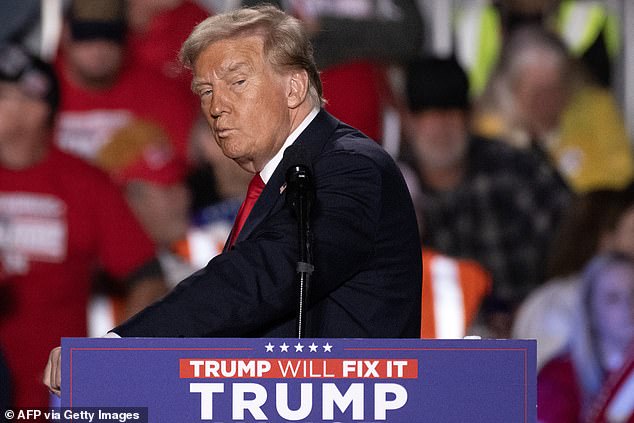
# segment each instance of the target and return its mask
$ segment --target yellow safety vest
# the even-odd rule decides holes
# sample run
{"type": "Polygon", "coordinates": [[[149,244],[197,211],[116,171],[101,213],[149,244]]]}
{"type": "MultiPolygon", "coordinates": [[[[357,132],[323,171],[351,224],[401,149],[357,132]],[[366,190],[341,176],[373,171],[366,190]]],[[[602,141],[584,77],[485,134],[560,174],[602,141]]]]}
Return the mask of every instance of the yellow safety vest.
{"type": "Polygon", "coordinates": [[[581,57],[592,45],[602,34],[610,58],[616,57],[621,47],[620,32],[620,27],[618,19],[601,1],[586,1],[564,0],[560,5],[555,24],[555,29],[567,45],[571,53],[577,57],[581,57]]]}
{"type": "Polygon", "coordinates": [[[456,54],[458,60],[465,70],[469,79],[471,97],[475,98],[483,92],[501,53],[502,41],[502,26],[500,17],[496,7],[489,3],[475,2],[458,11],[455,16],[456,54]]]}

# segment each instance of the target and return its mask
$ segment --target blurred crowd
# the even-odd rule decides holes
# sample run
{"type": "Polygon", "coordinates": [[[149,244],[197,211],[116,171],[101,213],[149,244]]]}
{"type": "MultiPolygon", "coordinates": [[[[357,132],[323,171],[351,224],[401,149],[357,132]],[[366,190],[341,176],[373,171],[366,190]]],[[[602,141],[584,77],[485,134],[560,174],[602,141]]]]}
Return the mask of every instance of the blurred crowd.
{"type": "MultiPolygon", "coordinates": [[[[538,414],[541,422],[624,421],[634,418],[634,175],[634,151],[614,89],[615,64],[624,48],[618,13],[602,0],[478,0],[453,2],[450,51],[441,53],[428,46],[431,33],[429,10],[416,0],[269,0],[302,20],[312,39],[329,112],[382,144],[399,163],[417,210],[423,257],[422,338],[459,338],[466,336],[538,339],[538,414]]],[[[45,407],[49,395],[40,382],[48,351],[63,337],[97,336],[159,297],[221,252],[251,177],[219,152],[190,89],[190,75],[177,62],[178,49],[194,26],[211,14],[262,2],[253,0],[32,0],[0,5],[0,133],[0,406],[45,407]]]]}

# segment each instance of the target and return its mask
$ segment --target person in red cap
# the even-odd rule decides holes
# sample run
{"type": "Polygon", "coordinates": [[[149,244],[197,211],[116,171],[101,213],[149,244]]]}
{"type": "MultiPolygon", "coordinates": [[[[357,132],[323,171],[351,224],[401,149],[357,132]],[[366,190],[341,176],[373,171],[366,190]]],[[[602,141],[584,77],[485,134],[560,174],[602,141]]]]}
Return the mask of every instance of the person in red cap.
{"type": "Polygon", "coordinates": [[[191,194],[185,183],[186,164],[175,152],[168,135],[161,127],[153,122],[144,120],[135,120],[115,132],[109,142],[101,149],[96,158],[98,166],[105,170],[120,187],[130,207],[157,248],[162,266],[170,285],[174,285],[199,268],[204,266],[217,252],[215,247],[216,243],[203,227],[195,227],[190,217],[191,194]],[[206,251],[197,252],[187,246],[189,238],[196,238],[195,244],[206,251]]]}
{"type": "Polygon", "coordinates": [[[0,49],[0,347],[6,357],[13,384],[12,407],[45,407],[48,403],[48,391],[41,386],[42,370],[34,364],[46,360],[51,343],[58,343],[61,336],[80,337],[87,335],[86,308],[95,271],[102,270],[120,281],[129,283],[129,312],[133,313],[166,291],[152,242],[145,234],[117,188],[104,173],[80,160],[58,150],[51,142],[52,126],[59,99],[57,82],[52,67],[15,45],[2,45],[0,49]]]}

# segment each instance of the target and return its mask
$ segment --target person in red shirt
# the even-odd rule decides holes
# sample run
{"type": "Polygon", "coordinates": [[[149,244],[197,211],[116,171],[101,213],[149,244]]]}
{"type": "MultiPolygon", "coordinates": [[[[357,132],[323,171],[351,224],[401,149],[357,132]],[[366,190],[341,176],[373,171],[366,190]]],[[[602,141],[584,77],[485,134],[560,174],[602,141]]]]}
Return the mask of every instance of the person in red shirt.
{"type": "Polygon", "coordinates": [[[34,57],[16,45],[0,46],[0,300],[0,347],[6,356],[13,386],[12,406],[17,407],[45,407],[48,403],[48,391],[41,385],[42,369],[36,364],[46,360],[50,346],[59,342],[61,336],[78,337],[86,336],[86,310],[94,272],[100,269],[120,281],[129,283],[128,312],[132,314],[165,292],[165,285],[156,259],[153,245],[131,213],[119,191],[106,174],[79,159],[60,151],[51,144],[52,123],[58,103],[59,93],[53,69],[46,63],[34,57]]]}
{"type": "Polygon", "coordinates": [[[136,118],[151,120],[162,126],[169,134],[177,153],[182,157],[186,157],[188,135],[198,113],[198,106],[189,89],[178,80],[167,76],[157,68],[154,59],[146,61],[144,57],[135,55],[148,51],[149,47],[141,47],[138,34],[127,31],[126,2],[122,0],[72,0],[65,24],[60,45],[60,50],[55,62],[62,95],[56,127],[55,142],[61,149],[92,162],[100,148],[105,144],[114,132],[136,118]],[[131,33],[130,46],[125,43],[131,33]]]}

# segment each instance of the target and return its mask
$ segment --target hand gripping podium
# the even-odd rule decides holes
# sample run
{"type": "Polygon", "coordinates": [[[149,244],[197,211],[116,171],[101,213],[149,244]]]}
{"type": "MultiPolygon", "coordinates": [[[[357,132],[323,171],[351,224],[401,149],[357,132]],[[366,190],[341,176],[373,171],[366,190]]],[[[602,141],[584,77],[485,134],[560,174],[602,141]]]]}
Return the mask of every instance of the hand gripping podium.
{"type": "Polygon", "coordinates": [[[480,423],[523,423],[536,421],[536,342],[532,340],[471,340],[366,339],[192,338],[63,338],[62,343],[62,409],[73,409],[76,422],[86,421],[80,411],[89,410],[104,421],[133,422],[317,422],[480,423]]]}

